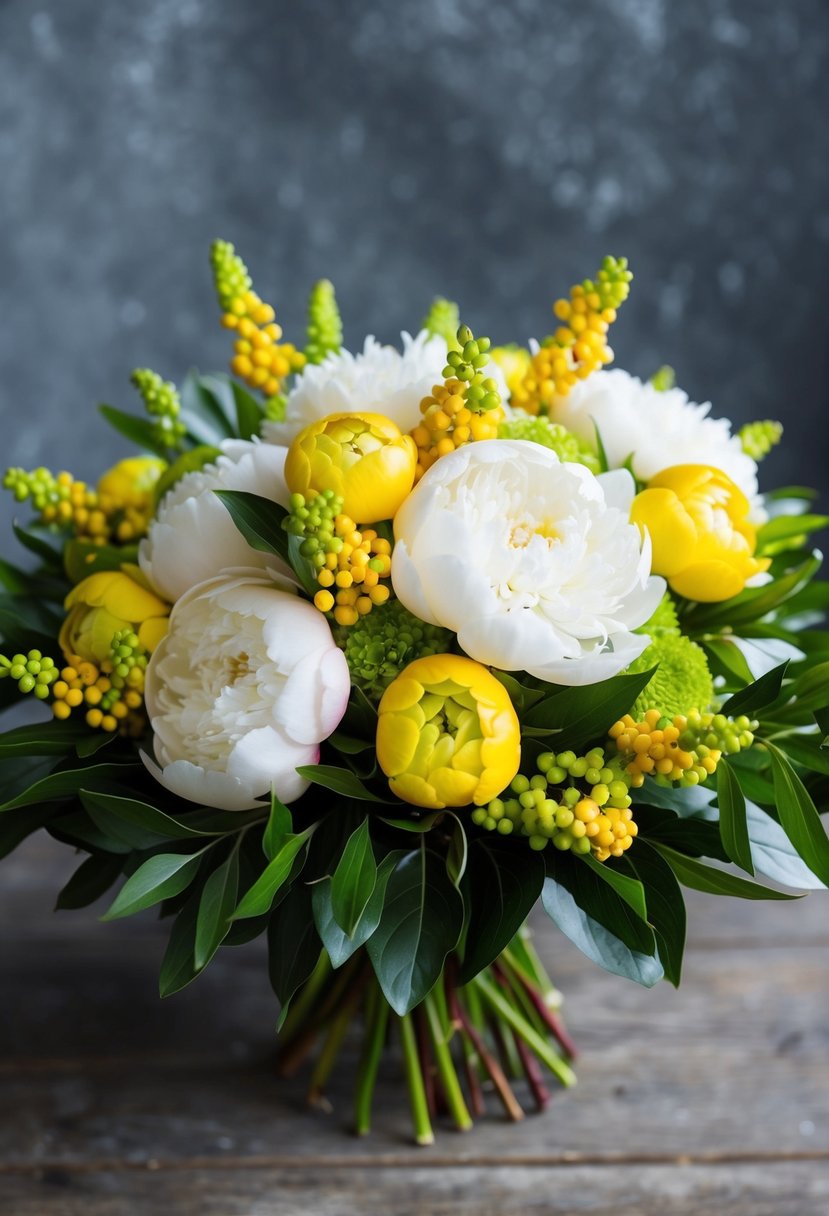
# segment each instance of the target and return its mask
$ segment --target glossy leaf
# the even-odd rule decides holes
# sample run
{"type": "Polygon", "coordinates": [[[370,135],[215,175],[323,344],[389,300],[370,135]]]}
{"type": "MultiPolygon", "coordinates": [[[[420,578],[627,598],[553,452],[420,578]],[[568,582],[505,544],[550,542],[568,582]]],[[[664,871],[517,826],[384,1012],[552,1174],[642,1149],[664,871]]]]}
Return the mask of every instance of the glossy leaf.
{"type": "Polygon", "coordinates": [[[663,977],[663,967],[658,956],[655,937],[650,929],[650,942],[645,938],[646,950],[632,949],[602,922],[613,919],[614,909],[623,917],[633,918],[633,914],[613,891],[594,877],[586,866],[577,868],[592,881],[592,887],[569,885],[550,877],[545,880],[542,891],[542,906],[547,914],[567,937],[591,960],[609,972],[628,978],[645,987],[651,987],[663,977]],[[603,919],[597,918],[600,911],[603,919]]]}
{"type": "Polygon", "coordinates": [[[122,872],[124,862],[120,856],[109,854],[91,854],[79,867],[58,894],[55,906],[56,910],[84,908],[95,902],[106,893],[122,872]]]}
{"type": "Polygon", "coordinates": [[[447,873],[454,886],[459,887],[467,868],[469,849],[467,835],[462,820],[457,816],[450,813],[449,817],[454,821],[447,851],[446,860],[447,873]]]}
{"type": "Polygon", "coordinates": [[[84,723],[76,721],[60,721],[53,719],[15,728],[0,735],[0,757],[40,755],[68,755],[77,743],[89,737],[91,733],[90,728],[84,723]]]}
{"type": "Polygon", "coordinates": [[[809,868],[797,852],[779,823],[753,802],[748,801],[746,805],[747,820],[753,861],[757,871],[768,878],[789,887],[802,890],[822,889],[826,886],[809,868]]]}
{"type": "Polygon", "coordinates": [[[274,791],[272,791],[270,814],[263,835],[262,845],[265,856],[270,862],[275,857],[279,849],[292,832],[293,826],[292,814],[289,808],[281,802],[274,791]]]}
{"type": "Polygon", "coordinates": [[[281,523],[288,513],[279,504],[269,499],[244,491],[229,491],[217,490],[213,491],[228,510],[236,526],[250,546],[258,551],[277,555],[286,563],[290,563],[288,536],[281,523]]]}
{"type": "Polygon", "coordinates": [[[722,706],[721,713],[731,717],[741,714],[755,715],[760,710],[776,701],[780,695],[784,678],[789,665],[788,659],[726,700],[722,706]]]}
{"type": "Polygon", "coordinates": [[[271,918],[268,929],[269,973],[271,984],[284,1009],[300,985],[308,979],[318,960],[321,944],[314,922],[312,903],[312,888],[298,881],[291,889],[271,918]]]}
{"type": "Polygon", "coordinates": [[[245,440],[250,440],[257,436],[263,419],[263,412],[256,399],[237,382],[231,381],[231,388],[236,412],[237,428],[239,437],[245,440]]]}
{"type": "Polygon", "coordinates": [[[460,975],[460,982],[467,982],[489,965],[513,939],[540,895],[545,876],[544,862],[540,854],[523,847],[520,852],[478,840],[470,848],[468,875],[470,891],[465,953],[460,975]]]}
{"type": "Polygon", "coordinates": [[[756,900],[787,900],[800,898],[796,895],[777,891],[747,879],[742,878],[679,853],[660,843],[653,843],[655,847],[670,865],[677,878],[684,886],[710,894],[756,900]]]}
{"type": "Polygon", "coordinates": [[[334,918],[331,897],[331,878],[326,878],[313,884],[311,888],[314,919],[318,933],[329,955],[333,967],[337,968],[343,965],[357,949],[368,941],[380,922],[388,879],[397,864],[404,854],[403,850],[396,850],[385,857],[378,867],[375,887],[352,937],[344,933],[334,918]]]}
{"type": "MultiPolygon", "coordinates": [[[[156,807],[133,798],[99,792],[92,789],[84,789],[80,791],[81,801],[96,823],[105,831],[115,821],[125,826],[138,828],[158,839],[174,839],[195,838],[216,834],[199,830],[189,825],[185,820],[176,819],[156,807]]],[[[133,837],[122,833],[121,838],[130,841],[133,837]]]]}
{"type": "Polygon", "coordinates": [[[331,895],[332,909],[336,922],[348,937],[352,937],[372,895],[377,881],[377,865],[373,853],[368,820],[364,819],[348,839],[331,881],[331,895]]]}
{"type": "Polygon", "coordinates": [[[321,786],[345,797],[388,805],[390,800],[380,797],[367,788],[361,780],[350,770],[328,765],[309,765],[297,767],[298,774],[315,784],[321,786]]]}
{"type": "Polygon", "coordinates": [[[295,860],[310,836],[310,829],[301,833],[287,837],[259,877],[242,898],[233,916],[234,920],[263,915],[268,912],[273,905],[275,897],[292,872],[295,860]]]}
{"type": "Polygon", "coordinates": [[[187,900],[174,921],[159,974],[159,995],[165,998],[179,991],[195,979],[198,973],[195,967],[194,958],[196,926],[200,901],[200,891],[195,891],[187,900]]]}
{"type": "Polygon", "coordinates": [[[111,906],[101,919],[106,921],[129,916],[181,893],[188,887],[197,874],[201,858],[201,852],[194,854],[180,854],[176,853],[156,854],[143,863],[127,880],[111,906]]]}
{"type": "Polygon", "coordinates": [[[100,404],[99,412],[114,430],[141,448],[162,458],[166,458],[167,452],[167,447],[156,439],[152,424],[149,420],[136,415],[129,414],[106,404],[100,404]]]}
{"type": "Polygon", "coordinates": [[[626,853],[624,859],[644,887],[649,920],[656,934],[659,956],[667,980],[677,988],[680,982],[687,927],[687,916],[682,890],[671,868],[657,850],[651,847],[643,839],[637,839],[635,846],[626,853]]]}
{"type": "Polygon", "coordinates": [[[464,905],[460,894],[447,877],[444,860],[427,848],[422,840],[420,846],[403,857],[389,878],[380,923],[367,944],[367,949],[382,990],[392,1008],[401,1016],[407,1013],[424,998],[438,980],[448,953],[455,947],[463,927],[464,905]]]}
{"type": "Polygon", "coordinates": [[[746,815],[746,802],[736,774],[728,762],[723,758],[717,768],[717,797],[719,812],[719,829],[724,848],[731,861],[750,874],[754,874],[746,815]]]}
{"type": "Polygon", "coordinates": [[[644,889],[641,882],[618,869],[610,862],[600,862],[588,854],[580,858],[581,862],[586,865],[604,882],[608,884],[640,919],[648,923],[648,911],[644,889]]]}
{"type": "Polygon", "coordinates": [[[128,783],[137,771],[143,771],[142,766],[131,764],[98,764],[53,772],[39,779],[24,791],[0,806],[0,813],[15,808],[63,798],[73,797],[83,788],[98,788],[114,783],[128,783]]]}
{"type": "Polygon", "coordinates": [[[238,893],[239,871],[239,851],[234,847],[225,861],[210,874],[203,886],[197,918],[194,949],[194,964],[197,970],[204,969],[229,931],[238,893]]]}
{"type": "Polygon", "coordinates": [[[829,840],[814,802],[784,753],[773,744],[766,742],[766,746],[770,754],[777,809],[782,827],[804,862],[824,884],[829,884],[829,840]]]}
{"type": "Polygon", "coordinates": [[[576,750],[604,734],[613,723],[629,710],[639,694],[648,684],[654,673],[654,668],[645,672],[618,676],[596,684],[565,688],[546,698],[529,710],[524,719],[524,728],[528,733],[543,737],[560,735],[562,744],[576,750]]]}

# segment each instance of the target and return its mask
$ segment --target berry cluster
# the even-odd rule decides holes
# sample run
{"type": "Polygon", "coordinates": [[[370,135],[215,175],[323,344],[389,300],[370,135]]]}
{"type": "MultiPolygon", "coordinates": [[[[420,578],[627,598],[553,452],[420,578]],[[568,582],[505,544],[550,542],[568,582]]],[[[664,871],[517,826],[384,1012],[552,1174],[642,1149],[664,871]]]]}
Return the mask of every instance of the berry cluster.
{"type": "Polygon", "coordinates": [[[90,728],[113,732],[120,727],[132,733],[140,733],[144,724],[140,712],[143,702],[144,673],[147,662],[146,654],[139,645],[137,636],[127,629],[114,634],[111,658],[99,666],[73,655],[50,689],[53,697],[52,713],[59,720],[68,719],[74,709],[86,709],[85,719],[90,728]]]}
{"type": "Polygon", "coordinates": [[[280,343],[283,329],[276,323],[274,308],[263,301],[251,287],[251,280],[245,264],[229,242],[217,241],[212,245],[211,258],[217,295],[223,309],[222,324],[238,333],[231,362],[231,370],[250,387],[259,390],[268,398],[279,397],[286,376],[305,367],[306,356],[291,343],[280,343]]]}
{"type": "Polygon", "coordinates": [[[640,787],[647,775],[652,775],[663,784],[678,782],[681,786],[696,785],[714,773],[723,753],[734,754],[752,745],[756,724],[744,715],[732,720],[721,714],[691,710],[687,715],[677,714],[671,719],[664,716],[659,709],[651,708],[638,723],[629,713],[611,727],[609,733],[625,763],[626,772],[633,787],[640,787]]]}
{"type": "Polygon", "coordinates": [[[622,854],[631,844],[638,831],[631,812],[630,783],[615,757],[608,762],[603,748],[595,748],[580,757],[572,751],[543,753],[537,760],[537,771],[531,778],[521,773],[513,779],[506,798],[498,798],[472,812],[473,821],[485,829],[505,835],[516,833],[528,837],[530,848],[541,850],[550,842],[559,850],[592,855],[599,861],[622,854]]]}
{"type": "Polygon", "coordinates": [[[33,694],[38,700],[46,699],[50,694],[50,687],[58,678],[58,670],[53,660],[42,655],[41,651],[33,649],[26,654],[16,654],[10,659],[0,653],[0,679],[9,678],[17,682],[18,690],[24,694],[33,694]]]}
{"type": "Polygon", "coordinates": [[[617,310],[627,297],[632,274],[627,267],[627,260],[606,257],[595,280],[586,280],[571,289],[570,298],[556,301],[553,311],[562,324],[551,337],[547,338],[534,356],[523,382],[512,393],[511,404],[525,409],[529,414],[537,414],[549,408],[557,397],[566,396],[579,380],[585,379],[596,369],[612,361],[613,353],[607,342],[607,333],[616,316],[617,310]]]}
{"type": "Polygon", "coordinates": [[[133,370],[131,381],[141,396],[145,409],[152,419],[153,437],[158,443],[171,450],[179,450],[186,434],[186,425],[180,420],[181,406],[180,397],[175,385],[169,381],[164,381],[160,375],[148,368],[133,370]]]}
{"type": "Polygon", "coordinates": [[[435,385],[431,395],[423,399],[420,408],[424,420],[411,432],[418,450],[417,476],[418,480],[436,460],[468,442],[496,438],[504,415],[496,382],[481,371],[489,362],[490,339],[486,338],[475,339],[469,327],[462,325],[457,332],[458,348],[448,351],[443,384],[435,385]]]}
{"type": "Polygon", "coordinates": [[[330,354],[339,352],[342,342],[342,323],[333,285],[329,280],[320,280],[313,288],[309,297],[307,331],[307,338],[304,354],[308,363],[319,364],[330,354]]]}
{"type": "Polygon", "coordinates": [[[77,480],[66,471],[54,475],[47,468],[41,467],[29,472],[19,468],[8,468],[3,480],[3,487],[11,491],[18,502],[31,501],[42,523],[72,530],[77,534],[103,544],[110,536],[110,527],[106,514],[100,507],[97,492],[82,481],[77,480]]]}

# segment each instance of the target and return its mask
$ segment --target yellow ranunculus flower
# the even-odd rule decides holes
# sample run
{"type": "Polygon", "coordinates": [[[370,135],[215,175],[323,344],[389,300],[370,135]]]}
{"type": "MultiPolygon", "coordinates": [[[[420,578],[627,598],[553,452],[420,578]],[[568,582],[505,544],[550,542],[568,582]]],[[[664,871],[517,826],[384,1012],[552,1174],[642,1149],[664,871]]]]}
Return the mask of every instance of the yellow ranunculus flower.
{"type": "Polygon", "coordinates": [[[749,520],[750,504],[745,495],[723,471],[704,465],[688,464],[669,467],[650,480],[648,487],[634,499],[630,518],[650,534],[653,550],[652,571],[666,577],[672,589],[688,599],[706,602],[722,601],[740,593],[749,578],[768,569],[769,559],[755,559],[756,532],[749,520]]]}
{"type": "Polygon", "coordinates": [[[402,800],[421,807],[440,810],[448,806],[483,805],[502,792],[518,771],[520,760],[520,729],[517,716],[504,686],[483,665],[463,656],[439,654],[414,660],[395,679],[380,700],[376,745],[378,762],[389,780],[391,791],[402,800]]]}
{"type": "Polygon", "coordinates": [[[415,444],[409,435],[403,435],[395,423],[383,415],[372,413],[339,413],[330,415],[306,427],[292,442],[285,463],[285,478],[291,492],[304,494],[331,490],[344,499],[343,511],[360,525],[392,518],[413,486],[417,459],[415,444]]]}
{"type": "Polygon", "coordinates": [[[123,542],[135,539],[145,532],[153,513],[156,485],[167,467],[166,462],[156,457],[144,456],[123,459],[103,474],[97,485],[98,505],[108,519],[113,521],[116,538],[123,542]]]}
{"type": "Polygon", "coordinates": [[[94,573],[75,586],[66,598],[64,607],[69,611],[60,631],[59,641],[65,657],[76,656],[99,665],[109,657],[114,633],[130,627],[137,635],[140,643],[150,654],[167,631],[170,606],[149,589],[137,567],[126,565],[119,571],[103,571],[94,573]]]}

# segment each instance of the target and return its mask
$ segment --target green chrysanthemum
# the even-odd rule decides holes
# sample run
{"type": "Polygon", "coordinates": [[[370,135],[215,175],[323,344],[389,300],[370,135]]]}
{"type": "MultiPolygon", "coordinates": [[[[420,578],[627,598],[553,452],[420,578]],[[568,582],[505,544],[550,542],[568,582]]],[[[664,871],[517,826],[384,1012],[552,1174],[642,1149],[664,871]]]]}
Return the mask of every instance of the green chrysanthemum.
{"type": "Polygon", "coordinates": [[[705,710],[712,700],[714,691],[712,678],[704,651],[686,636],[666,633],[654,640],[637,660],[627,669],[630,674],[646,671],[657,665],[657,670],[630,710],[631,716],[637,720],[643,717],[648,709],[657,708],[667,717],[687,713],[692,709],[705,710]]]}
{"type": "Polygon", "coordinates": [[[407,611],[398,600],[392,599],[359,619],[355,626],[335,629],[336,640],[343,650],[350,669],[353,682],[371,697],[379,698],[391,682],[410,663],[416,659],[447,651],[453,637],[450,631],[425,623],[407,611]]]}
{"type": "Polygon", "coordinates": [[[499,438],[524,440],[538,443],[554,451],[561,461],[582,464],[595,473],[600,471],[598,459],[586,444],[562,425],[552,421],[546,416],[532,416],[524,415],[505,420],[499,427],[499,438]]]}

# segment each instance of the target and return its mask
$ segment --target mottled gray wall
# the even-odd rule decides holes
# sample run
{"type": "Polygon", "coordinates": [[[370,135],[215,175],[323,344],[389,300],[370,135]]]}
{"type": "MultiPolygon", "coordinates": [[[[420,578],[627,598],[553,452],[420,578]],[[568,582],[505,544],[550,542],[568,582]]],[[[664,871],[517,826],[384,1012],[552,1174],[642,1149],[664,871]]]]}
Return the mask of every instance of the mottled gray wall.
{"type": "Polygon", "coordinates": [[[0,359],[0,405],[5,462],[62,465],[91,476],[120,446],[94,422],[95,401],[130,405],[129,369],[146,363],[175,378],[190,365],[224,366],[229,343],[217,325],[206,260],[210,238],[220,234],[238,243],[290,336],[302,322],[307,287],[322,274],[336,281],[352,344],[369,330],[387,339],[417,322],[436,290],[459,298],[472,324],[502,340],[546,332],[552,296],[592,270],[606,250],[630,256],[636,288],[613,335],[619,362],[641,374],[669,361],[690,393],[738,419],[782,415],[791,443],[767,471],[779,479],[826,481],[827,335],[829,32],[828,0],[510,0],[296,0],[272,4],[262,0],[0,0],[0,181],[2,185],[0,359]]]}

